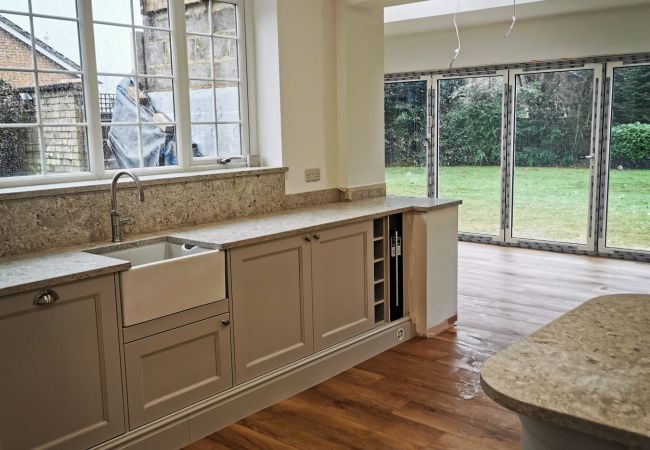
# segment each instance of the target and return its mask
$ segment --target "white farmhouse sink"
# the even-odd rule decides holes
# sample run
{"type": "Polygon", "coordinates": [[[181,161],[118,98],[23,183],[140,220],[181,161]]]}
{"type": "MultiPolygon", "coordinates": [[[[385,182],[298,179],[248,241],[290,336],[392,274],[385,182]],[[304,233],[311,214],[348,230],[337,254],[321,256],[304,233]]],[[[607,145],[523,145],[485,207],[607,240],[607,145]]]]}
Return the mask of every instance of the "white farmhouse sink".
{"type": "Polygon", "coordinates": [[[124,326],[130,326],[223,299],[226,295],[225,263],[224,252],[186,244],[164,241],[129,248],[111,247],[94,251],[108,257],[130,261],[132,265],[131,269],[120,274],[122,307],[124,326]]]}

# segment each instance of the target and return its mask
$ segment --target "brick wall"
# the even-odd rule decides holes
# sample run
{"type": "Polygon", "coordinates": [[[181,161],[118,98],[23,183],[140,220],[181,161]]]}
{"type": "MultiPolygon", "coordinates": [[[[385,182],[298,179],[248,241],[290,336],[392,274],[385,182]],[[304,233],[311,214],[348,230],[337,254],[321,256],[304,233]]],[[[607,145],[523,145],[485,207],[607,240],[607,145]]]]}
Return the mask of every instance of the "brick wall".
{"type": "MultiPolygon", "coordinates": [[[[19,40],[4,30],[0,29],[0,63],[0,67],[14,67],[18,68],[22,67],[33,68],[31,49],[28,45],[19,40]]],[[[29,87],[34,87],[34,79],[32,73],[28,72],[2,72],[0,68],[0,77],[16,88],[29,87]]],[[[64,74],[40,74],[40,80],[42,85],[59,83],[65,82],[70,80],[70,75],[64,74]]],[[[37,52],[37,64],[40,69],[48,69],[65,70],[65,69],[43,55],[37,52]]]]}

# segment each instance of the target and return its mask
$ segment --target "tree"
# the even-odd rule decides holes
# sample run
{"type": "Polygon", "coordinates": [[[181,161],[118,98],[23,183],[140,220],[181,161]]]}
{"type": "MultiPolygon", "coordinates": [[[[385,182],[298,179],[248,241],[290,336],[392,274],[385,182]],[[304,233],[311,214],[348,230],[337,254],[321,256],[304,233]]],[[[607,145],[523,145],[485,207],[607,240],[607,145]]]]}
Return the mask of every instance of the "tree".
{"type": "Polygon", "coordinates": [[[612,125],[630,124],[638,122],[643,123],[650,123],[650,66],[632,66],[630,67],[615,68],[614,73],[614,85],[612,108],[612,125]]]}
{"type": "Polygon", "coordinates": [[[417,82],[385,83],[385,155],[386,165],[390,167],[397,166],[425,166],[427,157],[427,113],[426,109],[427,101],[427,82],[417,82]]]}

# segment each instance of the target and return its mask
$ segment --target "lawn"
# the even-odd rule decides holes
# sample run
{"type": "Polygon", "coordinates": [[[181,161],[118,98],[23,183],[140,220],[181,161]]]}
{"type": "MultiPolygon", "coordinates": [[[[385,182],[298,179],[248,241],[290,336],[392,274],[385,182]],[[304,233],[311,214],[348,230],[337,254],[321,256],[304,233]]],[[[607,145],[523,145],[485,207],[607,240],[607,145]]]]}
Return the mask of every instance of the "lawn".
{"type": "MultiPolygon", "coordinates": [[[[516,168],[514,184],[514,214],[513,235],[517,237],[584,243],[587,239],[589,173],[587,169],[557,168],[516,168]]],[[[500,207],[500,169],[496,167],[440,167],[440,198],[460,198],[464,201],[460,209],[460,231],[496,235],[499,231],[500,207]]],[[[650,250],[650,170],[613,170],[610,175],[610,185],[607,246],[650,250]]],[[[426,169],[421,167],[386,168],[387,193],[391,195],[426,196],[426,169]]]]}

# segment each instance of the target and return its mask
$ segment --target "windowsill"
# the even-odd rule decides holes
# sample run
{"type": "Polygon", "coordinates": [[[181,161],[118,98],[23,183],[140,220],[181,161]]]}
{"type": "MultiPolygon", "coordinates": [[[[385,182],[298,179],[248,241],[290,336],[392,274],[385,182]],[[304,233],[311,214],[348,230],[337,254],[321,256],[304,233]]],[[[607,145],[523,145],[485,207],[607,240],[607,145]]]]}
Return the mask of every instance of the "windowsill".
{"type": "MultiPolygon", "coordinates": [[[[288,171],[288,167],[244,167],[240,168],[219,169],[191,172],[146,175],[138,176],[144,186],[181,183],[193,181],[201,181],[226,178],[243,177],[274,173],[283,173],[288,171]]],[[[83,193],[110,190],[111,179],[103,179],[99,180],[82,181],[33,186],[12,187],[0,189],[0,201],[6,200],[83,193]]],[[[131,183],[130,179],[122,178],[119,183],[131,183]]]]}

